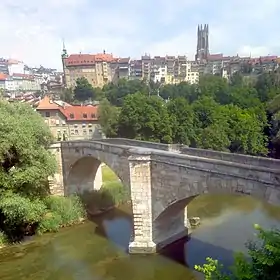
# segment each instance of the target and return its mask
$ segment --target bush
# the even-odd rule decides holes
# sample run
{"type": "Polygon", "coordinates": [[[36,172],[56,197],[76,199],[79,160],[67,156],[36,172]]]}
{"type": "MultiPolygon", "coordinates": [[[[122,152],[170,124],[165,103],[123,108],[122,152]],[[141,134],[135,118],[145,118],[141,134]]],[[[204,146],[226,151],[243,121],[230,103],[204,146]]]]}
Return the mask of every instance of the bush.
{"type": "Polygon", "coordinates": [[[247,258],[241,253],[236,254],[234,263],[230,271],[232,272],[227,274],[222,271],[223,266],[216,260],[207,257],[207,263],[202,266],[195,266],[195,270],[202,272],[205,276],[205,280],[265,280],[280,280],[280,230],[265,230],[255,224],[255,228],[258,232],[258,242],[250,242],[247,244],[249,259],[247,258]]]}
{"type": "Polygon", "coordinates": [[[3,231],[0,231],[0,247],[1,247],[7,244],[8,243],[8,239],[6,235],[3,231]]]}
{"type": "Polygon", "coordinates": [[[28,199],[30,198],[23,197],[18,194],[10,193],[0,196],[0,227],[3,232],[10,242],[16,242],[20,241],[26,235],[31,235],[35,233],[36,228],[46,213],[47,209],[44,203],[38,199],[34,200],[28,199]]]}
{"type": "Polygon", "coordinates": [[[42,234],[46,232],[57,232],[63,223],[62,224],[62,219],[60,215],[56,213],[47,213],[42,220],[39,225],[37,229],[37,233],[40,234],[42,234]]]}
{"type": "Polygon", "coordinates": [[[37,230],[38,233],[41,234],[45,232],[53,232],[57,231],[61,227],[73,224],[79,222],[85,215],[85,211],[82,202],[78,196],[65,197],[55,196],[48,196],[44,201],[48,212],[44,215],[42,221],[41,221],[37,230]]]}
{"type": "Polygon", "coordinates": [[[101,190],[101,192],[108,192],[112,198],[114,203],[115,204],[119,204],[127,202],[129,198],[129,194],[128,194],[127,190],[120,181],[116,181],[112,182],[108,182],[104,184],[101,190]]]}
{"type": "Polygon", "coordinates": [[[13,193],[1,196],[0,203],[0,210],[3,216],[5,224],[14,225],[31,224],[38,223],[42,218],[46,212],[46,207],[42,201],[38,200],[30,200],[29,198],[23,197],[17,194],[11,194],[13,193]]]}

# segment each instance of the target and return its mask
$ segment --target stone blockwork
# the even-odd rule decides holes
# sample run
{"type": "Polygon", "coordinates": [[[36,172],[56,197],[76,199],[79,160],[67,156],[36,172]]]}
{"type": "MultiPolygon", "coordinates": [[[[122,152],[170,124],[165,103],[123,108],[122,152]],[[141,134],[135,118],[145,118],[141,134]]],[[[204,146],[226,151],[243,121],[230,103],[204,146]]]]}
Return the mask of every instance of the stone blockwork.
{"type": "MultiPolygon", "coordinates": [[[[52,189],[58,193],[63,190],[65,195],[81,190],[80,185],[89,190],[94,187],[93,181],[97,179],[96,173],[101,162],[107,164],[130,190],[133,210],[134,232],[129,248],[130,253],[151,253],[188,234],[187,205],[195,196],[206,193],[226,193],[250,195],[273,204],[280,204],[280,161],[271,159],[226,153],[221,153],[214,151],[188,148],[181,145],[170,145],[125,139],[105,139],[96,141],[84,141],[64,142],[60,144],[61,157],[57,159],[61,167],[56,178],[62,182],[52,189]]],[[[54,151],[58,152],[59,148],[54,146],[54,151]]]]}
{"type": "Polygon", "coordinates": [[[61,142],[62,153],[63,171],[65,194],[67,195],[74,192],[87,190],[98,189],[93,186],[93,183],[96,177],[96,173],[102,162],[112,169],[124,184],[125,186],[129,187],[130,183],[129,169],[127,149],[109,144],[92,141],[76,141],[70,142],[61,142]]]}
{"type": "Polygon", "coordinates": [[[54,143],[50,148],[51,153],[54,155],[57,163],[57,172],[53,175],[55,176],[49,176],[48,180],[49,182],[50,193],[54,195],[57,195],[64,196],[64,192],[63,175],[63,170],[62,172],[63,167],[62,164],[63,166],[61,155],[61,143],[54,143]]]}

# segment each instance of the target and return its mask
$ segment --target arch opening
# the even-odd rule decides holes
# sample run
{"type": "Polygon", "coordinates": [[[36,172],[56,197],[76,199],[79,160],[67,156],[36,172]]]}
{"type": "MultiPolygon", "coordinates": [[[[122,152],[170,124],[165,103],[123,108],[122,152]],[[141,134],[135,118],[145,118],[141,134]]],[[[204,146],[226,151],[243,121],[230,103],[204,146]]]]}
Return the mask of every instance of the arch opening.
{"type": "Polygon", "coordinates": [[[64,185],[66,195],[78,194],[82,199],[89,214],[96,214],[96,212],[100,212],[119,204],[128,202],[130,195],[129,187],[119,175],[109,166],[97,159],[91,156],[85,156],[76,161],[71,167],[65,182],[64,185]]]}

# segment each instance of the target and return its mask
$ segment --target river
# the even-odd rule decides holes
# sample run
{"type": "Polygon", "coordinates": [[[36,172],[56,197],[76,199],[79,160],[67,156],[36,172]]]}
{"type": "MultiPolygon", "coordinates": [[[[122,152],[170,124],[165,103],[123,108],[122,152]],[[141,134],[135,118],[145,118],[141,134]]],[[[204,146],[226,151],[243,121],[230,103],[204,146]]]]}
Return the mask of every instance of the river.
{"type": "Polygon", "coordinates": [[[250,197],[242,196],[206,195],[198,197],[189,204],[189,216],[200,216],[202,224],[193,233],[191,239],[186,243],[176,244],[160,254],[149,256],[131,256],[126,253],[126,248],[128,244],[131,232],[131,217],[129,207],[123,206],[95,219],[80,225],[62,230],[54,234],[47,234],[33,239],[23,244],[1,249],[0,254],[0,280],[25,280],[29,279],[40,280],[163,280],[186,280],[202,278],[193,269],[194,264],[202,264],[207,256],[220,259],[226,265],[232,262],[233,251],[245,251],[244,243],[249,239],[254,238],[253,224],[258,223],[264,227],[280,227],[280,208],[265,204],[250,197]]]}

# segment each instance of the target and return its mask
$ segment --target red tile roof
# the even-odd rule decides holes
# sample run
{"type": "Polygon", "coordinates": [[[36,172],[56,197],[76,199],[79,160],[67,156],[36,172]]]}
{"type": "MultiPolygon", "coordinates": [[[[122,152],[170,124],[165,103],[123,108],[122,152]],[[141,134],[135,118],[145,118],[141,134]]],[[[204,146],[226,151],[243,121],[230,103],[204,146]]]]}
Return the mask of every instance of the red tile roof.
{"type": "Polygon", "coordinates": [[[39,103],[37,107],[37,111],[44,110],[59,110],[65,117],[67,121],[94,121],[98,120],[98,115],[97,117],[98,110],[98,106],[93,106],[89,105],[87,106],[81,105],[73,106],[69,104],[65,103],[64,102],[64,106],[61,106],[51,100],[49,96],[45,96],[39,103]],[[84,117],[86,114],[86,118],[84,117]]]}
{"type": "Polygon", "coordinates": [[[0,73],[0,79],[1,81],[5,81],[8,77],[9,76],[3,73],[0,73]]]}
{"type": "Polygon", "coordinates": [[[116,60],[113,56],[112,54],[106,54],[102,53],[104,54],[72,54],[67,58],[65,59],[65,63],[67,66],[76,65],[74,66],[81,65],[91,65],[96,63],[94,62],[111,62],[116,60]]]}

